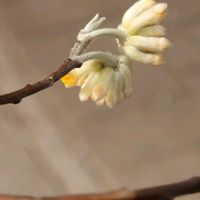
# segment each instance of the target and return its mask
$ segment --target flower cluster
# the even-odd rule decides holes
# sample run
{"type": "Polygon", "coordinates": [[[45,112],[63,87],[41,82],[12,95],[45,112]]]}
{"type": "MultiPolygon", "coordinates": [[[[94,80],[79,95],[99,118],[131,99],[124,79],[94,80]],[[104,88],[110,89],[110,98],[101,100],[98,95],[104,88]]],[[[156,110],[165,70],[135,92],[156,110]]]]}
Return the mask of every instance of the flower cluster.
{"type": "Polygon", "coordinates": [[[72,87],[77,86],[81,87],[79,97],[81,101],[93,100],[98,105],[106,105],[111,108],[121,102],[125,98],[129,97],[133,92],[133,77],[131,67],[131,60],[137,61],[141,63],[159,65],[163,63],[163,59],[161,53],[170,46],[169,40],[165,38],[166,31],[164,27],[160,24],[166,14],[167,4],[163,3],[157,3],[153,0],[140,0],[127,10],[123,17],[122,22],[117,29],[103,28],[105,29],[98,29],[105,19],[105,18],[99,18],[98,14],[89,22],[83,30],[81,30],[78,36],[78,42],[72,50],[71,57],[84,63],[81,68],[73,70],[61,79],[66,87],[72,87]],[[93,52],[82,54],[92,40],[100,36],[105,36],[106,34],[115,38],[117,42],[120,55],[116,56],[110,53],[102,52],[93,52]]]}
{"type": "Polygon", "coordinates": [[[128,58],[124,56],[120,56],[119,61],[119,65],[114,68],[109,66],[105,66],[100,60],[95,60],[95,59],[84,62],[80,69],[75,69],[61,79],[61,80],[65,85],[67,87],[80,86],[81,88],[80,92],[79,97],[81,101],[87,101],[89,98],[96,102],[97,105],[102,105],[106,104],[107,106],[111,108],[119,103],[124,98],[128,97],[132,94],[133,88],[132,76],[131,69],[131,65],[128,58]]]}
{"type": "Polygon", "coordinates": [[[143,63],[148,64],[159,65],[163,63],[163,59],[160,53],[170,46],[169,40],[164,37],[166,33],[165,28],[158,24],[162,21],[166,14],[167,4],[165,3],[157,3],[153,0],[140,0],[127,10],[122,20],[122,24],[118,28],[126,32],[127,36],[127,40],[123,45],[119,45],[121,51],[131,59],[143,63]]]}

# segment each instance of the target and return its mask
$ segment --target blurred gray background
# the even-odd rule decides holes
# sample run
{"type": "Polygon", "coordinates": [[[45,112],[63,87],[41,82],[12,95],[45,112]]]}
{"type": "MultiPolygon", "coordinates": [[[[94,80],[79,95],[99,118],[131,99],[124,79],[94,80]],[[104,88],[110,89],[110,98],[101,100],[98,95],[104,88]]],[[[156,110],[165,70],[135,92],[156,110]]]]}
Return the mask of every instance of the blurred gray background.
{"type": "MultiPolygon", "coordinates": [[[[160,67],[155,67],[133,63],[135,91],[133,97],[111,110],[104,107],[97,107],[91,102],[81,103],[78,98],[78,89],[65,89],[60,82],[56,86],[25,99],[18,106],[10,105],[0,107],[0,193],[36,195],[54,195],[103,191],[126,186],[133,189],[178,181],[200,174],[200,60],[199,56],[200,46],[200,0],[165,0],[169,5],[169,14],[164,23],[168,30],[168,36],[175,46],[166,53],[166,64],[160,67]]],[[[40,79],[53,70],[66,57],[74,43],[78,31],[98,12],[107,18],[105,25],[114,27],[118,25],[124,12],[134,1],[130,0],[80,0],[0,0],[0,93],[8,92],[40,79]]],[[[101,40],[98,44],[99,49],[112,49],[115,44],[109,45],[107,41],[101,40]]],[[[199,199],[200,195],[191,197],[191,199],[199,199]]]]}

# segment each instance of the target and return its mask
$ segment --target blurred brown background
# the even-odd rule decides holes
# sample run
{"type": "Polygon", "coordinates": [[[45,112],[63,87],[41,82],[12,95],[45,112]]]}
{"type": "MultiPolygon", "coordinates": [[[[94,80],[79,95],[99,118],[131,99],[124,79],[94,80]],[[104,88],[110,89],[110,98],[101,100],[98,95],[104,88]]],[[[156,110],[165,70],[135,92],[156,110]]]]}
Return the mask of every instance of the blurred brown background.
{"type": "MultiPolygon", "coordinates": [[[[166,0],[170,8],[170,14],[164,23],[168,30],[168,36],[175,46],[166,53],[167,64],[159,68],[134,63],[133,68],[135,80],[135,92],[133,97],[112,110],[95,106],[92,102],[81,103],[78,98],[78,89],[72,89],[66,90],[60,82],[54,87],[23,100],[18,106],[9,105],[0,107],[0,193],[38,195],[55,195],[73,193],[101,191],[126,186],[130,188],[138,188],[178,181],[196,175],[200,175],[200,62],[199,54],[200,46],[200,0],[166,0]]],[[[0,94],[13,90],[40,79],[46,74],[54,69],[68,54],[78,32],[96,12],[108,18],[104,26],[118,26],[123,12],[135,1],[129,0],[80,0],[0,0],[0,94]]],[[[99,49],[108,49],[113,48],[106,42],[99,41],[98,45],[99,49]]],[[[200,199],[200,194],[190,199],[200,199]]]]}

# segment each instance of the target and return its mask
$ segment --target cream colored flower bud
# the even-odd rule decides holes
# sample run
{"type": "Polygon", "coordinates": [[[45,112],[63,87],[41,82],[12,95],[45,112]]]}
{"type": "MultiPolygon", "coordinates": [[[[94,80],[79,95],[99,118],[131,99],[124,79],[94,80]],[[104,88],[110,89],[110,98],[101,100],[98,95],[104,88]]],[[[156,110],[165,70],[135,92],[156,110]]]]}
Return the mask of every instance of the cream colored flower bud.
{"type": "Polygon", "coordinates": [[[82,86],[79,94],[79,97],[81,101],[85,101],[89,100],[89,99],[91,96],[94,85],[96,85],[98,83],[100,75],[100,73],[98,73],[92,72],[88,77],[85,82],[82,86]]]}
{"type": "Polygon", "coordinates": [[[68,73],[68,74],[61,78],[61,82],[68,88],[68,87],[81,86],[83,84],[84,84],[85,79],[88,77],[89,73],[96,71],[97,71],[102,68],[102,63],[99,62],[99,60],[94,60],[96,59],[92,60],[91,60],[84,62],[81,68],[75,69],[68,73]]]}
{"type": "Polygon", "coordinates": [[[120,103],[123,99],[131,96],[133,92],[133,80],[131,66],[130,60],[125,56],[120,56],[119,61],[119,65],[117,70],[115,72],[114,70],[114,75],[111,83],[109,87],[108,93],[105,99],[105,101],[108,107],[112,108],[113,107],[120,103]]]}
{"type": "Polygon", "coordinates": [[[116,84],[118,80],[117,79],[115,74],[112,78],[111,84],[109,86],[108,93],[106,97],[101,100],[97,102],[97,105],[102,105],[102,103],[106,103],[107,106],[111,108],[118,104],[119,103],[118,94],[118,85],[116,84]]]}
{"type": "Polygon", "coordinates": [[[155,1],[153,0],[141,0],[137,2],[130,7],[125,13],[122,20],[122,25],[126,30],[126,28],[128,29],[132,21],[139,15],[147,9],[151,7],[155,4],[155,1]]]}
{"type": "Polygon", "coordinates": [[[106,66],[99,60],[91,60],[83,63],[82,67],[74,70],[64,77],[62,80],[66,87],[81,86],[81,91],[80,89],[79,97],[81,101],[86,101],[90,99],[94,101],[98,105],[102,105],[106,104],[107,106],[111,108],[120,103],[123,99],[128,97],[132,94],[133,90],[131,64],[129,59],[125,56],[119,56],[119,64],[115,68],[106,66]]]}
{"type": "Polygon", "coordinates": [[[122,28],[126,30],[128,34],[133,35],[137,33],[139,31],[144,27],[152,25],[155,25],[160,23],[164,17],[166,13],[167,5],[166,3],[157,3],[159,4],[151,3],[153,4],[147,3],[150,1],[142,1],[142,0],[137,3],[142,3],[140,4],[144,3],[143,7],[145,4],[145,2],[148,9],[141,9],[141,11],[139,15],[132,14],[130,13],[134,11],[134,4],[132,9],[128,10],[124,17],[122,21],[122,28]]]}
{"type": "Polygon", "coordinates": [[[127,39],[124,44],[118,43],[120,51],[131,59],[142,63],[147,64],[159,65],[163,63],[163,57],[159,54],[166,49],[170,47],[171,44],[169,40],[164,37],[166,33],[165,28],[159,24],[165,16],[167,7],[167,3],[157,3],[153,0],[140,0],[131,7],[125,14],[123,18],[122,23],[118,28],[127,33],[127,39]]]}
{"type": "Polygon", "coordinates": [[[161,52],[170,47],[171,44],[168,39],[167,39],[163,37],[154,37],[136,36],[132,36],[128,38],[128,43],[139,49],[139,50],[146,51],[154,53],[161,52]]]}
{"type": "Polygon", "coordinates": [[[97,101],[99,100],[103,97],[107,95],[108,89],[114,74],[114,70],[110,67],[105,67],[102,71],[100,75],[98,83],[93,87],[93,91],[92,92],[91,97],[93,101],[97,101]]]}
{"type": "Polygon", "coordinates": [[[158,37],[162,37],[166,35],[166,29],[161,25],[155,25],[151,26],[148,26],[141,29],[137,34],[137,35],[144,36],[151,36],[158,37]]]}
{"type": "Polygon", "coordinates": [[[141,63],[146,64],[159,65],[163,63],[163,59],[161,55],[160,54],[156,54],[143,52],[138,49],[132,45],[128,44],[126,44],[123,49],[124,53],[131,59],[141,63]]]}
{"type": "Polygon", "coordinates": [[[125,98],[130,97],[132,95],[133,91],[133,84],[132,69],[130,63],[129,65],[130,61],[129,59],[127,63],[127,61],[123,62],[120,63],[119,71],[124,80],[123,87],[123,94],[125,98]]]}

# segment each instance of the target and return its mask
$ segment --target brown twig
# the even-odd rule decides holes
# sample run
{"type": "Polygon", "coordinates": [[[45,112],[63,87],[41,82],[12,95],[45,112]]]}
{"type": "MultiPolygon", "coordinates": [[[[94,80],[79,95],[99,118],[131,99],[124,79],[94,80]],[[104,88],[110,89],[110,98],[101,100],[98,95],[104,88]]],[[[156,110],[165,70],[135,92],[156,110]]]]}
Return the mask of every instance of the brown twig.
{"type": "Polygon", "coordinates": [[[22,99],[29,96],[34,94],[51,86],[61,78],[73,69],[81,67],[82,63],[73,60],[67,59],[55,70],[55,71],[40,81],[39,81],[34,84],[29,84],[27,85],[23,88],[18,90],[4,95],[0,95],[0,105],[13,103],[11,104],[16,104],[20,103],[22,99]]]}
{"type": "Polygon", "coordinates": [[[200,177],[195,177],[184,181],[180,182],[161,186],[143,189],[134,191],[122,190],[115,191],[102,194],[96,194],[74,195],[70,195],[58,197],[49,197],[37,198],[22,196],[14,196],[0,195],[0,200],[172,200],[175,198],[185,195],[200,193],[200,177]]]}

